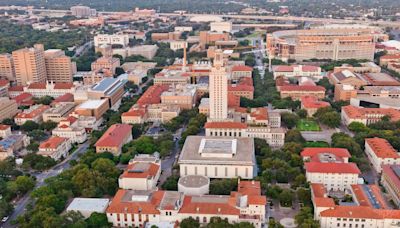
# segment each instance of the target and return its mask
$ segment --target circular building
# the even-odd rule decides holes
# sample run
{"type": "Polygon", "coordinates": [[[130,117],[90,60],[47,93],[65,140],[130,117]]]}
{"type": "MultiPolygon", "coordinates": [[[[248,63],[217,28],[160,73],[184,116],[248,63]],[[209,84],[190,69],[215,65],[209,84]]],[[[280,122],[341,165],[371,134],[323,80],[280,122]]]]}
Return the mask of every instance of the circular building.
{"type": "Polygon", "coordinates": [[[208,177],[199,175],[187,175],[189,176],[182,177],[179,179],[178,184],[178,191],[188,195],[204,195],[209,193],[209,189],[210,181],[208,177]]]}

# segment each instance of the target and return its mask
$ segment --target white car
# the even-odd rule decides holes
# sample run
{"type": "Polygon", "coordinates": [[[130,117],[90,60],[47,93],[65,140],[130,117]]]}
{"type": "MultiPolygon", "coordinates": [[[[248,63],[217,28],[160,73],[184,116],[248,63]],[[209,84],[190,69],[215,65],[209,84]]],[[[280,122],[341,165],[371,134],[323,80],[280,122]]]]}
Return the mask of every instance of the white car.
{"type": "Polygon", "coordinates": [[[0,221],[2,222],[6,222],[7,221],[9,217],[7,215],[6,217],[2,217],[4,218],[0,221]]]}

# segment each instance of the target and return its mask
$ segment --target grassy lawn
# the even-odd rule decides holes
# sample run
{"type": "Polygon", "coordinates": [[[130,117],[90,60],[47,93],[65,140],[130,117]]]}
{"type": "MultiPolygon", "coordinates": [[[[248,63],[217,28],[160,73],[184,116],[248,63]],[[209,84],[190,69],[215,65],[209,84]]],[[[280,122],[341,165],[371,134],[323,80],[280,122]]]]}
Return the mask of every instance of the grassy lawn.
{"type": "Polygon", "coordinates": [[[301,119],[297,124],[297,129],[301,131],[319,131],[321,130],[319,126],[315,121],[311,120],[309,120],[301,119]]]}
{"type": "Polygon", "coordinates": [[[330,147],[330,146],[327,142],[319,141],[307,141],[304,145],[304,147],[330,147]]]}

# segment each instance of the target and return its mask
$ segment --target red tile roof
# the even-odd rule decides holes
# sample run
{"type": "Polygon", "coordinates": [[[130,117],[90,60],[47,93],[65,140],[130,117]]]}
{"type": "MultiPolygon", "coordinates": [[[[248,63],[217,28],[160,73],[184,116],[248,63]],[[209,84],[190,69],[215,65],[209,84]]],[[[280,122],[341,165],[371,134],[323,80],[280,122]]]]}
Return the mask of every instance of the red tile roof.
{"type": "Polygon", "coordinates": [[[376,200],[379,204],[382,210],[383,209],[387,209],[388,207],[385,201],[379,188],[379,186],[375,185],[368,185],[369,190],[371,190],[368,194],[366,193],[363,185],[354,184],[356,185],[351,185],[351,188],[357,201],[360,206],[366,206],[373,207],[372,203],[369,199],[369,194],[373,195],[374,200],[376,200]]]}
{"type": "Polygon", "coordinates": [[[379,119],[384,116],[390,116],[392,121],[396,121],[400,120],[400,111],[395,109],[389,108],[363,108],[357,107],[350,105],[342,107],[342,112],[345,112],[348,117],[354,119],[370,119],[377,118],[379,119]],[[376,116],[379,114],[381,117],[376,116]]]}
{"type": "Polygon", "coordinates": [[[32,84],[28,85],[28,89],[46,89],[46,83],[30,83],[32,84]]]}
{"type": "Polygon", "coordinates": [[[250,114],[251,117],[256,119],[257,120],[268,120],[268,113],[267,108],[256,108],[252,109],[252,110],[250,114]]]}
{"type": "Polygon", "coordinates": [[[50,108],[50,106],[44,105],[39,105],[38,107],[33,110],[29,112],[22,112],[17,114],[15,118],[24,119],[31,119],[43,114],[44,112],[45,111],[50,108]]]}
{"type": "Polygon", "coordinates": [[[8,91],[11,92],[20,92],[24,90],[24,87],[22,86],[13,86],[9,88],[8,91]]]}
{"type": "Polygon", "coordinates": [[[325,92],[327,90],[323,87],[321,86],[312,86],[306,85],[302,86],[296,85],[285,85],[280,87],[280,91],[321,91],[325,92]]]}
{"type": "MultiPolygon", "coordinates": [[[[295,67],[299,67],[299,65],[293,65],[289,66],[285,65],[278,65],[274,67],[274,72],[293,72],[293,71],[295,67]]],[[[302,71],[305,72],[316,72],[318,71],[318,67],[316,66],[306,65],[302,65],[302,71]]]]}
{"type": "Polygon", "coordinates": [[[393,55],[388,54],[390,55],[385,55],[380,57],[380,59],[385,59],[383,60],[390,59],[400,59],[400,54],[391,54],[393,55]]]}
{"type": "Polygon", "coordinates": [[[73,94],[69,93],[67,93],[65,94],[60,96],[53,100],[52,103],[65,102],[72,102],[74,101],[74,97],[73,94]]]}
{"type": "Polygon", "coordinates": [[[261,186],[259,181],[246,181],[240,180],[240,182],[238,184],[238,192],[244,195],[261,195],[261,186]]]}
{"type": "Polygon", "coordinates": [[[11,128],[11,126],[2,124],[0,124],[0,130],[3,130],[1,131],[6,130],[10,128],[11,128]]]}
{"type": "Polygon", "coordinates": [[[9,86],[10,84],[8,80],[0,79],[0,87],[9,86]]]}
{"type": "Polygon", "coordinates": [[[253,71],[253,68],[249,66],[241,65],[236,65],[232,67],[232,71],[242,71],[240,72],[247,71],[253,71]]]}
{"type": "Polygon", "coordinates": [[[304,148],[300,155],[303,157],[312,157],[317,156],[322,153],[328,153],[333,154],[338,157],[343,158],[350,158],[351,156],[348,150],[343,148],[304,148]]]}
{"type": "Polygon", "coordinates": [[[220,202],[222,201],[220,196],[209,196],[211,195],[203,196],[188,196],[188,195],[184,197],[183,203],[180,209],[179,213],[200,214],[209,214],[217,216],[220,215],[240,215],[240,210],[235,207],[235,205],[230,205],[227,198],[227,202],[220,202]],[[195,200],[200,197],[203,200],[195,200]]]}
{"type": "Polygon", "coordinates": [[[33,99],[33,95],[29,93],[22,93],[17,96],[13,98],[16,102],[18,105],[22,105],[27,104],[31,105],[35,102],[31,99],[33,99]]]}
{"type": "Polygon", "coordinates": [[[315,198],[316,197],[326,197],[327,192],[323,184],[317,183],[311,183],[310,186],[311,186],[311,190],[315,198]]]}
{"type": "Polygon", "coordinates": [[[108,128],[108,129],[103,135],[96,143],[95,146],[98,147],[118,147],[122,146],[122,144],[127,135],[131,134],[132,128],[132,126],[127,124],[115,124],[108,128]]]}
{"type": "Polygon", "coordinates": [[[128,112],[122,113],[122,116],[138,116],[143,117],[146,113],[146,109],[144,108],[138,108],[134,107],[136,108],[131,108],[128,112]]]}
{"type": "Polygon", "coordinates": [[[400,210],[390,209],[375,209],[371,207],[367,206],[334,206],[336,207],[326,210],[322,211],[320,214],[321,217],[330,217],[349,218],[372,219],[400,219],[400,210]]]}
{"type": "Polygon", "coordinates": [[[380,213],[377,213],[377,210],[370,208],[372,207],[364,206],[336,206],[334,207],[320,212],[320,216],[323,217],[330,217],[351,218],[356,218],[375,219],[379,219],[384,218],[378,214],[380,213]]]}
{"type": "Polygon", "coordinates": [[[238,122],[208,122],[205,124],[205,128],[214,128],[231,129],[245,129],[247,128],[247,124],[238,122]]]}
{"type": "Polygon", "coordinates": [[[120,178],[142,178],[155,177],[157,174],[160,168],[160,166],[156,164],[152,163],[136,162],[132,164],[129,164],[123,173],[124,174],[121,174],[120,178]],[[136,170],[136,172],[128,172],[131,170],[136,170]]]}
{"type": "Polygon", "coordinates": [[[54,85],[54,89],[70,89],[74,87],[73,83],[55,83],[54,85]]]}
{"type": "Polygon", "coordinates": [[[338,173],[345,174],[343,173],[354,174],[359,174],[361,173],[356,164],[354,163],[330,163],[312,162],[308,162],[306,163],[305,164],[305,169],[307,172],[316,173],[338,173]]]}
{"type": "Polygon", "coordinates": [[[369,145],[369,146],[378,158],[400,158],[399,154],[398,153],[386,139],[380,138],[374,137],[376,138],[369,138],[365,139],[365,143],[369,145]]]}
{"type": "Polygon", "coordinates": [[[47,140],[41,143],[39,147],[39,149],[56,149],[63,143],[69,139],[61,137],[56,136],[52,136],[47,140]]]}
{"type": "Polygon", "coordinates": [[[313,96],[302,96],[301,98],[301,102],[303,106],[305,109],[310,108],[316,108],[316,109],[325,107],[329,107],[330,105],[330,103],[329,102],[319,101],[317,97],[313,96]]]}
{"type": "Polygon", "coordinates": [[[313,200],[313,201],[317,207],[334,207],[335,205],[335,203],[333,199],[332,198],[322,197],[315,197],[313,200]]]}
{"type": "Polygon", "coordinates": [[[131,191],[129,190],[119,189],[113,199],[111,203],[106,210],[107,213],[129,213],[134,214],[132,213],[151,214],[160,214],[160,212],[157,208],[160,204],[162,200],[165,193],[164,191],[156,191],[151,193],[149,201],[131,201],[130,199],[126,199],[125,195],[131,191]]]}
{"type": "Polygon", "coordinates": [[[167,85],[154,85],[150,87],[145,91],[145,92],[139,99],[137,102],[137,104],[142,105],[155,104],[159,104],[161,101],[161,95],[163,92],[168,90],[169,86],[167,85]]]}

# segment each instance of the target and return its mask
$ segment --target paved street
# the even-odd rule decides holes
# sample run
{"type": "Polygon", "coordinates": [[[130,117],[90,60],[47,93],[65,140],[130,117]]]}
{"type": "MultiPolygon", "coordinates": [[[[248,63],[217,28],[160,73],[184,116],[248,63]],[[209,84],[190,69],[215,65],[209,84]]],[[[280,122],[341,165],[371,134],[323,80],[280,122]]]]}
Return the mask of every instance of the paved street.
{"type": "MultiPolygon", "coordinates": [[[[66,169],[68,169],[70,166],[69,162],[78,158],[79,155],[84,153],[87,149],[89,146],[89,140],[86,141],[86,142],[82,144],[77,148],[73,154],[69,155],[66,159],[47,171],[45,171],[39,174],[34,174],[34,177],[35,175],[37,181],[36,185],[34,189],[36,189],[44,185],[45,184],[44,180],[50,177],[53,177],[57,175],[66,169]]],[[[12,214],[13,215],[10,215],[8,220],[2,227],[6,228],[11,227],[16,227],[10,223],[11,221],[15,219],[24,212],[26,207],[30,200],[30,196],[28,192],[26,195],[19,200],[16,204],[16,206],[12,214]]]]}
{"type": "Polygon", "coordinates": [[[330,144],[331,142],[331,136],[338,131],[335,129],[331,129],[321,126],[322,130],[320,131],[301,131],[302,136],[304,137],[306,141],[322,141],[326,142],[330,144]]]}
{"type": "Polygon", "coordinates": [[[161,167],[162,173],[159,180],[159,185],[162,185],[168,177],[172,175],[172,169],[174,165],[174,164],[177,160],[180,152],[179,140],[181,137],[182,132],[186,129],[186,125],[185,127],[178,129],[176,133],[172,136],[178,140],[175,140],[174,145],[174,147],[170,156],[162,161],[161,163],[161,167]]]}
{"type": "Polygon", "coordinates": [[[81,56],[83,54],[92,47],[94,43],[93,41],[90,41],[76,48],[75,54],[74,54],[73,58],[75,58],[81,56]]]}

